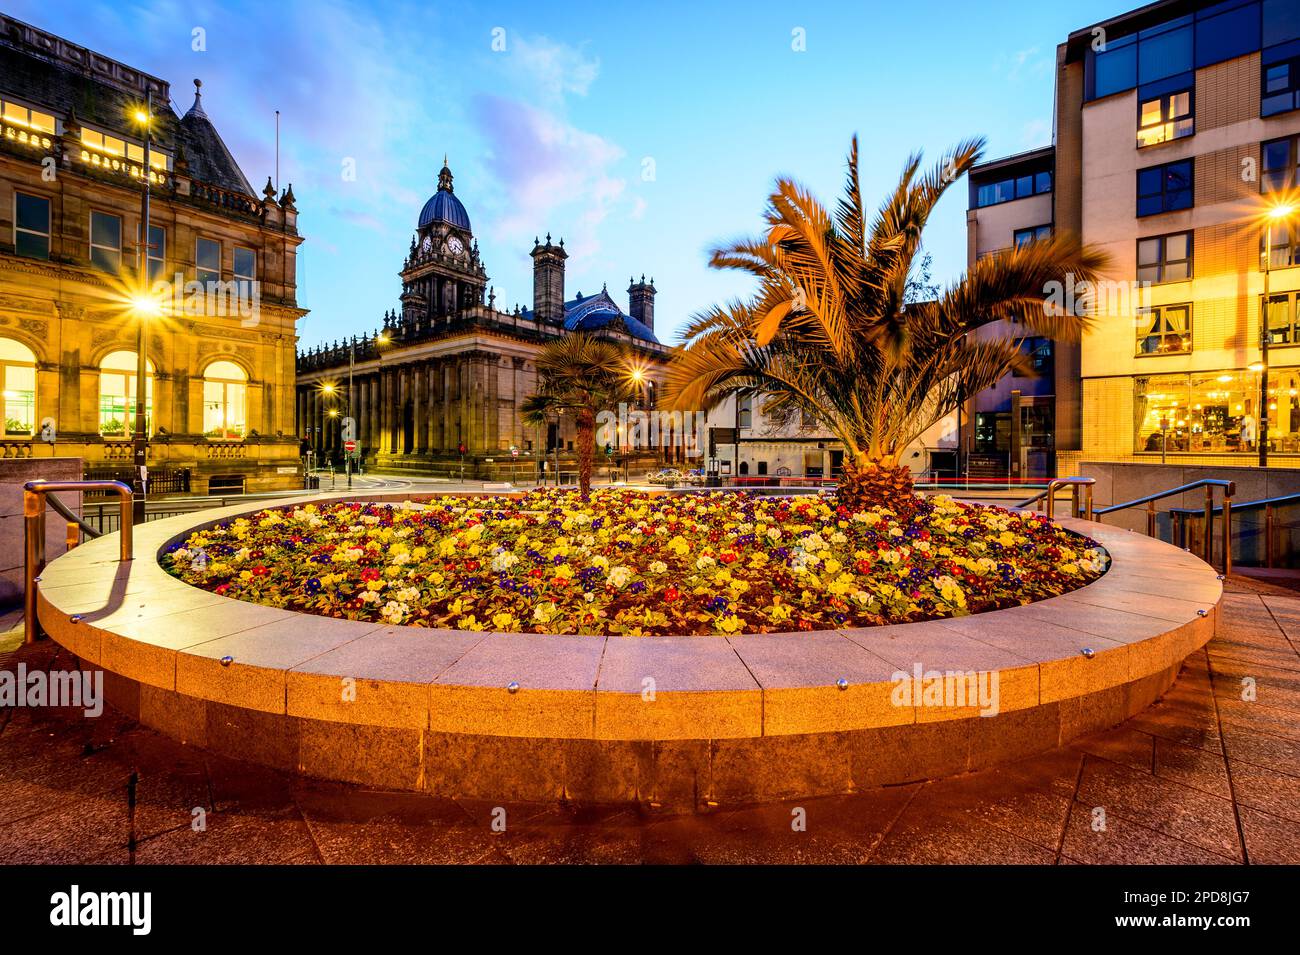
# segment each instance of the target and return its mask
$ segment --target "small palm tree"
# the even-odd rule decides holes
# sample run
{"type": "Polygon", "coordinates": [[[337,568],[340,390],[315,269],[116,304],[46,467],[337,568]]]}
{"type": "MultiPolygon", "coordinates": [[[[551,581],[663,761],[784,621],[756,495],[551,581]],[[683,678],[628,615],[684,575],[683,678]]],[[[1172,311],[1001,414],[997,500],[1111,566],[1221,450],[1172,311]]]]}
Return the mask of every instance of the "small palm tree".
{"type": "Polygon", "coordinates": [[[906,447],[967,397],[995,384],[1007,373],[1033,374],[1017,339],[987,327],[1004,319],[1019,323],[1018,334],[1077,341],[1089,319],[1054,305],[1063,289],[1094,282],[1107,262],[1104,254],[1064,234],[981,258],[964,276],[931,301],[916,301],[923,229],[946,188],[979,160],[983,140],[961,142],[928,173],[920,174],[920,155],[909,156],[898,185],[869,222],[859,186],[857,137],[848,156],[847,186],[833,217],[802,185],[779,178],[766,210],[767,236],[735,242],[712,252],[711,266],[748,272],[759,280],[753,298],[714,307],[693,317],[669,366],[664,396],[679,409],[709,409],[733,394],[763,394],[764,412],[780,423],[802,413],[820,420],[842,442],[847,454],[837,494],[852,509],[881,505],[907,510],[915,500],[909,470],[899,462],[906,447]]]}
{"type": "Polygon", "coordinates": [[[525,399],[520,408],[524,422],[535,425],[545,424],[554,414],[571,414],[575,417],[580,492],[585,497],[590,493],[595,445],[595,426],[598,413],[603,410],[616,410],[618,402],[633,399],[638,392],[628,351],[615,343],[582,333],[569,333],[553,340],[544,347],[536,360],[539,383],[538,391],[525,399]]]}

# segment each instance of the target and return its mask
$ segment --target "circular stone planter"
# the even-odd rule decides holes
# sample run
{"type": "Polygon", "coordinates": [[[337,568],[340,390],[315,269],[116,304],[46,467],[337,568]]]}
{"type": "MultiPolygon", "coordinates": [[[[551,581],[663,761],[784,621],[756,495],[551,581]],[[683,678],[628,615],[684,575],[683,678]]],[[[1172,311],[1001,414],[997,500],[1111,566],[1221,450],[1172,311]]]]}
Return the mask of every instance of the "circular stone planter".
{"type": "MultiPolygon", "coordinates": [[[[145,724],[187,743],[299,774],[373,786],[483,799],[634,803],[677,810],[837,793],[976,770],[1050,749],[1141,712],[1172,684],[1183,660],[1215,635],[1222,588],[1214,569],[1182,549],[1124,530],[1070,519],[1060,523],[1103,544],[1113,561],[1104,577],[1076,591],[1026,606],[939,621],[849,630],[733,636],[639,637],[472,633],[339,620],[235,601],[185,584],[162,569],[156,555],[195,529],[268,507],[323,501],[318,497],[238,505],[149,523],[135,530],[136,560],[118,564],[115,535],[86,543],[51,563],[42,574],[37,609],[43,629],[90,668],[104,670],[108,702],[145,724]]],[[[333,495],[330,501],[421,502],[444,494],[333,495]]]]}

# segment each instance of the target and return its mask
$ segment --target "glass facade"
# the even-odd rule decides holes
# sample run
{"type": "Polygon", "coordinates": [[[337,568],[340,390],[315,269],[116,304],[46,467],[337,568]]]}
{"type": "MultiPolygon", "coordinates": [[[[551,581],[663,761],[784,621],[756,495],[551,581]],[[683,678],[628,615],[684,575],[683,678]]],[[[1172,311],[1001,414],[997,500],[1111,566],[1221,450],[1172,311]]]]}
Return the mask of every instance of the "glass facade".
{"type": "Polygon", "coordinates": [[[1085,78],[1088,99],[1096,99],[1150,84],[1159,83],[1200,68],[1261,51],[1264,83],[1261,115],[1296,108],[1299,81],[1292,58],[1300,54],[1300,50],[1287,49],[1300,39],[1300,5],[1293,0],[1227,0],[1124,36],[1095,35],[1086,53],[1085,78]],[[1270,66],[1287,64],[1286,69],[1269,73],[1270,66]]]}
{"type": "MultiPolygon", "coordinates": [[[[1239,370],[1152,375],[1135,379],[1134,452],[1254,454],[1259,450],[1261,371],[1239,370]]],[[[1300,368],[1274,368],[1268,374],[1267,414],[1269,453],[1300,453],[1300,368]]]]}

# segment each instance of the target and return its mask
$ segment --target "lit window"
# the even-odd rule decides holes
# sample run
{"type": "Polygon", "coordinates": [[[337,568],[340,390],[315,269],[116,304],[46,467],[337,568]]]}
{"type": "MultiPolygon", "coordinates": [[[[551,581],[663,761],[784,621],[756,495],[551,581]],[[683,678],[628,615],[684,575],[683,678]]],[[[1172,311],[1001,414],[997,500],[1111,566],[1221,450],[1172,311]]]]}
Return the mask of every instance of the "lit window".
{"type": "Polygon", "coordinates": [[[1297,292],[1271,294],[1268,299],[1267,322],[1270,345],[1283,345],[1300,344],[1300,337],[1296,322],[1297,316],[1297,292]]]}
{"type": "Polygon", "coordinates": [[[18,255],[40,259],[48,259],[50,254],[50,199],[16,192],[15,197],[15,250],[18,255]]]}
{"type": "Polygon", "coordinates": [[[4,432],[7,437],[29,437],[34,433],[36,386],[36,359],[31,350],[17,341],[0,338],[0,391],[3,395],[5,425],[4,432]]]}
{"type": "Polygon", "coordinates": [[[1139,147],[1155,145],[1192,135],[1194,131],[1194,120],[1192,108],[1192,94],[1189,89],[1154,97],[1141,103],[1137,139],[1139,147]]]}
{"type": "Polygon", "coordinates": [[[1192,346],[1191,329],[1191,305],[1172,305],[1139,309],[1137,313],[1137,355],[1156,355],[1185,353],[1190,351],[1192,346]]]}
{"type": "Polygon", "coordinates": [[[204,437],[223,440],[241,440],[246,434],[246,399],[247,377],[242,368],[231,361],[217,361],[208,366],[204,373],[203,416],[204,437]]]}
{"type": "Polygon", "coordinates": [[[745,429],[752,428],[752,402],[753,400],[751,396],[738,397],[737,414],[737,427],[745,429]]]}
{"type": "Polygon", "coordinates": [[[1142,217],[1167,212],[1191,208],[1193,204],[1193,167],[1191,159],[1137,170],[1137,216],[1142,217]]]}
{"type": "Polygon", "coordinates": [[[55,120],[53,115],[6,100],[0,102],[3,109],[3,118],[5,122],[26,128],[38,132],[50,134],[55,133],[55,120]]]}
{"type": "Polygon", "coordinates": [[[1192,275],[1192,234],[1190,231],[1139,239],[1137,246],[1137,278],[1139,282],[1155,284],[1189,280],[1192,275]]]}
{"type": "MultiPolygon", "coordinates": [[[[126,141],[118,137],[90,129],[82,128],[82,145],[99,155],[126,160],[142,165],[144,161],[144,150],[142,145],[126,141]]],[[[168,155],[151,143],[150,148],[150,167],[156,170],[166,170],[168,166],[168,155]]]]}
{"type": "MultiPolygon", "coordinates": [[[[106,437],[127,437],[134,433],[136,393],[138,374],[136,353],[128,351],[117,351],[109,354],[100,362],[99,387],[99,433],[106,437]]],[[[147,366],[145,394],[145,418],[146,434],[152,433],[152,412],[153,366],[151,361],[147,366]]]]}
{"type": "Polygon", "coordinates": [[[115,274],[121,271],[122,224],[121,217],[92,210],[90,217],[90,259],[92,266],[107,272],[115,274]]]}
{"type": "Polygon", "coordinates": [[[196,241],[196,277],[199,282],[219,281],[221,273],[221,244],[217,241],[200,237],[196,241]]]}
{"type": "Polygon", "coordinates": [[[1269,223],[1260,241],[1260,254],[1261,270],[1281,269],[1300,264],[1300,231],[1296,223],[1287,220],[1269,223]]]}

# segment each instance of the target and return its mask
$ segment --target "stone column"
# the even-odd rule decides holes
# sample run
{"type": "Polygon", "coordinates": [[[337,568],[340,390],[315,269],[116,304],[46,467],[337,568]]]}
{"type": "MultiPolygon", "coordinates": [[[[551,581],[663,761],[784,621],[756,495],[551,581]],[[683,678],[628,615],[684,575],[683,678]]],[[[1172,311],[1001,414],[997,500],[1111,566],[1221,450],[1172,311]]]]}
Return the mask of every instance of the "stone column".
{"type": "Polygon", "coordinates": [[[425,362],[417,362],[412,369],[413,430],[412,449],[416,454],[427,454],[428,367],[425,362]]]}

